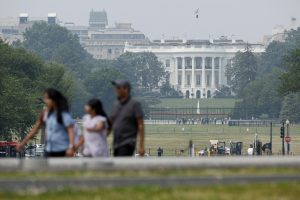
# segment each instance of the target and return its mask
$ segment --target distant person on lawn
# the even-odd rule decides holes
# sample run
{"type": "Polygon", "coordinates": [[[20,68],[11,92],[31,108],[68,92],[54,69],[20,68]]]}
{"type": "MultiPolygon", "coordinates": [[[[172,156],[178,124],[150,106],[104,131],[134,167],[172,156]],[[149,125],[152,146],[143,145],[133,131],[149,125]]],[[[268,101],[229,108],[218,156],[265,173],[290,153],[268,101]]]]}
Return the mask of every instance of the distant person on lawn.
{"type": "Polygon", "coordinates": [[[113,153],[115,157],[133,156],[137,142],[137,138],[139,138],[138,145],[139,143],[138,152],[139,156],[144,156],[145,151],[144,148],[144,124],[143,113],[142,108],[140,103],[132,98],[130,94],[131,87],[129,82],[125,80],[118,80],[111,82],[115,87],[115,91],[117,99],[113,106],[110,118],[112,126],[113,136],[113,153]]]}

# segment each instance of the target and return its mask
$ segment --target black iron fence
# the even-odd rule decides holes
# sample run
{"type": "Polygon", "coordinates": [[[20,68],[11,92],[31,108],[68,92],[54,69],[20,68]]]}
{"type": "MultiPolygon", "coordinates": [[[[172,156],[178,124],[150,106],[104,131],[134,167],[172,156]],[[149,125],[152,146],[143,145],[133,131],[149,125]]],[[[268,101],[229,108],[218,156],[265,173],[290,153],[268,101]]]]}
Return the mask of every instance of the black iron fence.
{"type": "Polygon", "coordinates": [[[222,119],[229,118],[233,110],[233,108],[224,108],[226,107],[220,108],[215,108],[203,107],[199,108],[191,107],[189,108],[150,108],[148,116],[148,119],[155,120],[165,120],[192,119],[196,120],[205,119],[222,119]]]}

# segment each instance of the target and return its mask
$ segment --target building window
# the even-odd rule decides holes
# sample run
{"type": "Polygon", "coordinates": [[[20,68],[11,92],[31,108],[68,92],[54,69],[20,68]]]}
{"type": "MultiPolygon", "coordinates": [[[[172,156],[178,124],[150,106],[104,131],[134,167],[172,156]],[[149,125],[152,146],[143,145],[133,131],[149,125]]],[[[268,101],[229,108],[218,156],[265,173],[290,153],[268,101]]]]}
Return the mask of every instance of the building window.
{"type": "Polygon", "coordinates": [[[182,69],[182,58],[177,58],[177,65],[178,69],[182,69]]]}
{"type": "Polygon", "coordinates": [[[206,83],[208,87],[209,85],[210,87],[210,75],[207,75],[206,83]]]}
{"type": "Polygon", "coordinates": [[[211,69],[212,67],[212,58],[211,57],[207,57],[205,60],[205,68],[207,69],[211,69]]]}
{"type": "Polygon", "coordinates": [[[190,75],[187,75],[187,85],[191,85],[190,79],[190,75]]]}
{"type": "Polygon", "coordinates": [[[202,67],[202,58],[200,57],[196,57],[195,61],[196,69],[201,69],[202,67]]]}
{"type": "Polygon", "coordinates": [[[216,59],[215,57],[214,64],[215,69],[219,69],[219,67],[220,61],[219,63],[220,58],[218,56],[216,59]]]}
{"type": "Polygon", "coordinates": [[[219,76],[217,75],[215,75],[215,85],[219,86],[219,76]]]}
{"type": "Polygon", "coordinates": [[[190,57],[186,57],[188,58],[185,58],[185,69],[192,69],[192,59],[190,57]]]}
{"type": "Polygon", "coordinates": [[[181,85],[182,76],[180,75],[178,75],[178,85],[181,85]]]}
{"type": "Polygon", "coordinates": [[[196,75],[196,85],[200,85],[201,83],[201,76],[200,75],[196,75]]]}
{"type": "Polygon", "coordinates": [[[166,61],[166,67],[170,67],[170,60],[168,58],[166,61]]]}
{"type": "Polygon", "coordinates": [[[112,54],[112,49],[108,49],[108,54],[112,54]]]}

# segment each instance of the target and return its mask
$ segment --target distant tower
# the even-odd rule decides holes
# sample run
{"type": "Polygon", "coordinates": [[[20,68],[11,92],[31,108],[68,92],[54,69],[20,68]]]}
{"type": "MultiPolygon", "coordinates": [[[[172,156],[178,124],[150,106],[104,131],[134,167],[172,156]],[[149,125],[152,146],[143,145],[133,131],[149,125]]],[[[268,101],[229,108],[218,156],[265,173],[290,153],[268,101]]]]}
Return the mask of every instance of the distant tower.
{"type": "Polygon", "coordinates": [[[103,29],[108,25],[107,14],[105,10],[101,11],[95,11],[91,10],[90,12],[89,21],[89,26],[91,29],[100,30],[98,29],[103,29]]]}
{"type": "Polygon", "coordinates": [[[56,24],[57,20],[57,18],[56,13],[48,13],[47,20],[49,25],[50,24],[56,24]]]}
{"type": "Polygon", "coordinates": [[[28,22],[28,17],[29,17],[28,13],[20,13],[19,18],[19,24],[27,24],[28,22]]]}

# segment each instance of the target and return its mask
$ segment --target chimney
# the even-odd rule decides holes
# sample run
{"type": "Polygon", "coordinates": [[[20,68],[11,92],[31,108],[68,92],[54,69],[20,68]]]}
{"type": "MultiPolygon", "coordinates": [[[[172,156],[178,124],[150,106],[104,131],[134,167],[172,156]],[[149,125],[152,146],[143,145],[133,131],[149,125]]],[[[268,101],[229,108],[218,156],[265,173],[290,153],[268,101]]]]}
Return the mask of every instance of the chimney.
{"type": "Polygon", "coordinates": [[[28,15],[29,17],[28,13],[20,13],[19,18],[19,24],[27,24],[28,22],[28,15]]]}
{"type": "Polygon", "coordinates": [[[56,22],[57,18],[56,13],[48,13],[48,17],[47,18],[48,24],[56,24],[56,22]]]}

